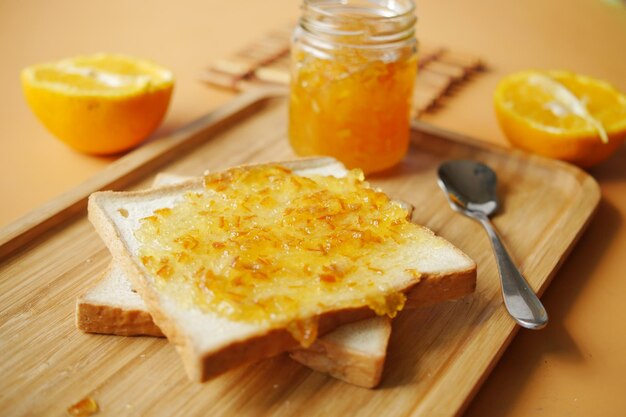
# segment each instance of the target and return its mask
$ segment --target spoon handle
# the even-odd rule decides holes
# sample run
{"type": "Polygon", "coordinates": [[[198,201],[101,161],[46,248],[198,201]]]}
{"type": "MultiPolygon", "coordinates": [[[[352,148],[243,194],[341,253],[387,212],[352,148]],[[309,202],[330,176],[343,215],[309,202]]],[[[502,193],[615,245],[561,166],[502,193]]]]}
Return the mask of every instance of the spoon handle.
{"type": "Polygon", "coordinates": [[[523,327],[530,329],[539,329],[544,327],[548,321],[548,315],[543,305],[513,262],[496,231],[489,219],[485,214],[477,212],[472,212],[472,216],[481,223],[489,236],[495,255],[501,280],[503,297],[506,307],[509,313],[514,319],[518,323],[523,327]]]}

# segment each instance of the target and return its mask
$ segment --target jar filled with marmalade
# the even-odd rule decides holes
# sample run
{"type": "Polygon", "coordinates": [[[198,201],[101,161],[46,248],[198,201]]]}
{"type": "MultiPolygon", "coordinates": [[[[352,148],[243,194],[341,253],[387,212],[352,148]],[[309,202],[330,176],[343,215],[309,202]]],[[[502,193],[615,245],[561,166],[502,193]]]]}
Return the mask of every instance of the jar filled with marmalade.
{"type": "Polygon", "coordinates": [[[301,156],[320,155],[334,156],[350,168],[360,168],[367,172],[381,171],[398,163],[406,153],[409,141],[409,123],[412,93],[417,69],[417,43],[415,37],[415,21],[413,0],[304,0],[302,14],[292,40],[292,64],[289,115],[289,138],[294,151],[301,156]]]}

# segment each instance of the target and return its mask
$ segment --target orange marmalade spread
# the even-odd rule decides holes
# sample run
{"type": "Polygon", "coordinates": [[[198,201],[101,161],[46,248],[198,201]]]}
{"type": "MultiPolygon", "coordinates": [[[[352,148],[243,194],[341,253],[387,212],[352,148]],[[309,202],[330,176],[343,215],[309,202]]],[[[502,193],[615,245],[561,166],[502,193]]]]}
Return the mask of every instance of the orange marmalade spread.
{"type": "MultiPolygon", "coordinates": [[[[404,306],[405,296],[392,288],[390,278],[385,275],[379,260],[411,238],[415,230],[406,218],[406,211],[382,193],[369,188],[360,171],[353,170],[344,178],[321,176],[301,177],[280,166],[268,165],[233,169],[205,176],[202,192],[189,192],[174,206],[155,210],[153,214],[143,219],[135,235],[141,243],[140,258],[160,289],[167,292],[187,308],[196,307],[229,319],[254,323],[267,322],[286,325],[293,335],[307,346],[316,338],[316,322],[304,318],[318,315],[329,310],[367,305],[380,315],[394,316],[404,306]]],[[[418,271],[406,270],[417,278],[418,271]]]]}
{"type": "Polygon", "coordinates": [[[368,62],[366,57],[345,50],[340,58],[338,52],[335,60],[321,59],[294,49],[292,59],[298,63],[292,74],[289,115],[289,138],[294,151],[300,155],[330,155],[340,160],[350,168],[358,167],[367,172],[381,171],[394,165],[406,154],[409,142],[409,116],[413,87],[417,69],[416,57],[412,57],[391,62],[376,61],[368,62]]]}
{"type": "Polygon", "coordinates": [[[99,411],[99,407],[97,403],[94,399],[90,397],[86,397],[71,406],[67,410],[68,414],[72,416],[84,417],[88,417],[98,412],[99,411]]]}

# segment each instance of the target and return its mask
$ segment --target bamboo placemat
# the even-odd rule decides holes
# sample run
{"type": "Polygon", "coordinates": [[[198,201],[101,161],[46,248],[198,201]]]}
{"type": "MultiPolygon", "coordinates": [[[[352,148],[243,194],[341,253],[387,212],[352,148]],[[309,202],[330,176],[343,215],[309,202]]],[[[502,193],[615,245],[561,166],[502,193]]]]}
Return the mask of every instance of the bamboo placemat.
{"type": "MultiPolygon", "coordinates": [[[[290,60],[289,52],[292,27],[273,31],[229,56],[215,61],[201,74],[201,80],[210,85],[237,91],[244,91],[254,87],[272,85],[288,85],[290,60]]],[[[415,84],[413,100],[413,116],[417,118],[426,112],[431,112],[437,109],[442,97],[458,92],[458,87],[469,80],[471,76],[485,68],[483,60],[476,56],[425,43],[419,43],[419,69],[415,84]]]]}

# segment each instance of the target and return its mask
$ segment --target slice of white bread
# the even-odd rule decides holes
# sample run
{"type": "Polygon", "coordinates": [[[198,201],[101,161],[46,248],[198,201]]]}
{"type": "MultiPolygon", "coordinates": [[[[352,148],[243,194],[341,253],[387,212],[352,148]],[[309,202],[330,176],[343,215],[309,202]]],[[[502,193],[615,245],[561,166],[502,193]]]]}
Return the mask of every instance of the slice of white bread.
{"type": "MultiPolygon", "coordinates": [[[[147,191],[122,193],[104,192],[92,195],[89,204],[90,219],[113,254],[145,302],[156,323],[176,346],[181,354],[187,371],[192,379],[202,381],[238,365],[270,356],[296,347],[297,343],[284,326],[261,323],[254,324],[226,319],[196,308],[183,308],[166,293],[161,293],[154,284],[154,279],[138,260],[139,244],[134,234],[141,219],[150,215],[157,209],[174,206],[187,191],[204,192],[203,180],[193,180],[179,185],[147,191]]],[[[450,285],[440,285],[441,277],[451,277],[452,281],[468,281],[468,277],[475,277],[475,263],[445,240],[436,237],[426,229],[421,229],[419,242],[411,242],[403,252],[391,254],[392,262],[387,265],[398,265],[395,270],[391,267],[384,272],[391,277],[394,290],[407,291],[410,300],[429,299],[432,292],[439,294],[450,285]],[[420,277],[407,273],[407,268],[420,271],[420,277]]],[[[372,315],[371,310],[364,308],[340,309],[327,308],[319,314],[319,332],[323,334],[343,323],[351,322],[372,315]]],[[[333,160],[325,158],[283,164],[299,175],[328,175],[343,176],[346,172],[342,165],[333,160]]]]}

